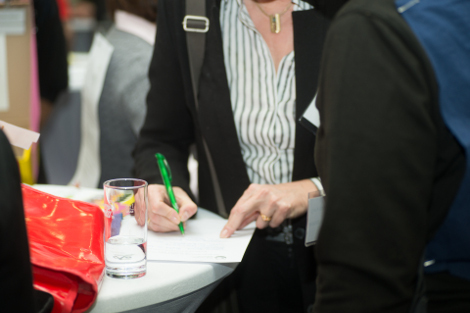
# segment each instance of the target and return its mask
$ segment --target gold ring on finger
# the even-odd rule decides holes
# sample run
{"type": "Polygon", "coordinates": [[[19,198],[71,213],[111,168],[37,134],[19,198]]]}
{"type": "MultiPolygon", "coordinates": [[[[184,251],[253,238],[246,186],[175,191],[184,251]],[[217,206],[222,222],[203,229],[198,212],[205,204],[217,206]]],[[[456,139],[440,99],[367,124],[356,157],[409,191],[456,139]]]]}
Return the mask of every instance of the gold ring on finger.
{"type": "Polygon", "coordinates": [[[260,214],[260,218],[261,217],[263,221],[267,222],[271,221],[271,217],[269,217],[263,214],[260,214]]]}

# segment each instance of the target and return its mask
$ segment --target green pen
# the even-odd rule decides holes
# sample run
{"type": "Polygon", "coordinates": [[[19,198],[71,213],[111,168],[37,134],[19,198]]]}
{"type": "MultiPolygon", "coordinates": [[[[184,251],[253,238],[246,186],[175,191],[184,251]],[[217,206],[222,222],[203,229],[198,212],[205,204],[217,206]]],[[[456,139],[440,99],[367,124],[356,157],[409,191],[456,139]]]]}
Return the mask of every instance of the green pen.
{"type": "MultiPolygon", "coordinates": [[[[175,198],[171,183],[172,178],[171,175],[171,171],[167,162],[165,158],[162,154],[156,152],[155,156],[157,160],[157,164],[158,164],[163,181],[172,206],[174,210],[178,213],[179,213],[179,208],[175,198]]],[[[180,233],[184,235],[184,231],[183,224],[181,221],[179,224],[180,233]]]]}

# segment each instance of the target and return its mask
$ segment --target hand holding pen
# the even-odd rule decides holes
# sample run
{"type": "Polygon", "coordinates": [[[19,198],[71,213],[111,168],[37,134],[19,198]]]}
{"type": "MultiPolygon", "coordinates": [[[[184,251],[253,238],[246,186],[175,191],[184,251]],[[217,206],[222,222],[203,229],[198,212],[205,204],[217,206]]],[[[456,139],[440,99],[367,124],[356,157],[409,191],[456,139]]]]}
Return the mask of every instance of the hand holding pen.
{"type": "MultiPolygon", "coordinates": [[[[157,232],[165,232],[180,231],[178,224],[187,220],[197,212],[197,206],[183,189],[176,186],[172,188],[178,205],[179,205],[179,213],[176,212],[171,205],[165,186],[162,184],[150,184],[148,187],[148,200],[149,204],[148,209],[148,229],[157,232]]],[[[144,223],[145,220],[139,221],[139,223],[144,223]]]]}
{"type": "Polygon", "coordinates": [[[183,189],[171,186],[171,171],[163,155],[157,154],[156,156],[158,165],[161,172],[164,184],[160,185],[153,184],[149,186],[149,208],[148,212],[149,220],[148,226],[150,230],[161,232],[166,232],[178,230],[182,233],[184,233],[183,222],[184,222],[197,212],[197,206],[186,193],[183,189]]]}

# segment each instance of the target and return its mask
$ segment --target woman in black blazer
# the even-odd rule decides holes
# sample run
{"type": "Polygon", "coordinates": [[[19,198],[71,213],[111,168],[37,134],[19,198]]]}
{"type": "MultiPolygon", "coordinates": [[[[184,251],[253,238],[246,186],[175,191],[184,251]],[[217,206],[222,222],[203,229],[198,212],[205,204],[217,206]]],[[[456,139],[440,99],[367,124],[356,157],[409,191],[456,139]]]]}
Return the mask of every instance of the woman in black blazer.
{"type": "MultiPolygon", "coordinates": [[[[286,309],[290,312],[303,311],[313,303],[315,290],[315,273],[313,249],[304,247],[305,213],[307,205],[307,193],[316,189],[315,184],[309,179],[318,176],[313,157],[315,136],[295,122],[295,144],[291,182],[279,185],[252,185],[247,172],[247,166],[243,157],[232,110],[229,85],[224,60],[224,52],[220,21],[221,0],[206,0],[206,12],[211,24],[206,35],[204,59],[199,79],[197,108],[194,100],[189,66],[185,32],[182,26],[185,9],[184,0],[160,0],[158,9],[157,34],[154,53],[149,72],[151,88],[147,98],[147,116],[134,152],[136,176],[149,181],[150,219],[149,228],[155,231],[176,231],[178,223],[186,220],[196,212],[196,199],[189,188],[189,174],[187,166],[191,145],[195,144],[197,152],[199,192],[197,205],[226,217],[230,215],[226,234],[221,229],[222,237],[227,237],[246,222],[256,219],[258,228],[254,235],[242,262],[230,279],[242,300],[239,304],[242,311],[281,311],[286,309]],[[154,155],[158,152],[165,155],[171,168],[174,188],[180,207],[180,216],[169,206],[154,155]],[[261,205],[250,205],[246,195],[251,192],[261,205]],[[267,203],[279,189],[284,196],[268,205],[267,203]],[[286,243],[282,231],[289,230],[292,243],[286,243]],[[208,156],[204,147],[204,140],[215,170],[211,173],[208,156]],[[291,209],[281,205],[290,197],[291,209]],[[216,189],[220,189],[220,198],[215,197],[216,189]],[[284,220],[288,220],[292,226],[288,229],[284,220]]],[[[282,26],[288,40],[280,41],[274,35],[259,31],[271,44],[270,50],[277,69],[278,56],[283,56],[284,51],[295,50],[295,121],[299,119],[305,109],[313,100],[316,90],[318,71],[323,42],[329,21],[315,9],[292,12],[293,8],[284,0],[255,3],[251,0],[243,2],[256,26],[258,21],[269,21],[256,6],[261,6],[265,12],[275,12],[288,5],[287,13],[281,17],[282,26]]]]}

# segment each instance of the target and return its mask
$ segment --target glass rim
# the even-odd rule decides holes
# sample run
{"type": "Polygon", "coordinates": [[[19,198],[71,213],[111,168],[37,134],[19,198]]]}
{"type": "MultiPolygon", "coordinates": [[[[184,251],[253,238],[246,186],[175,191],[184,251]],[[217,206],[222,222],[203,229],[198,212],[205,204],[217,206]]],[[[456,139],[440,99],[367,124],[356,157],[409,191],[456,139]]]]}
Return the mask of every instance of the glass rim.
{"type": "Polygon", "coordinates": [[[122,189],[126,190],[142,188],[143,187],[148,187],[148,183],[146,180],[135,178],[113,178],[115,179],[110,179],[105,181],[103,184],[103,188],[122,189]],[[142,185],[134,186],[114,186],[109,184],[113,183],[119,181],[129,181],[140,182],[144,183],[142,185]]]}

